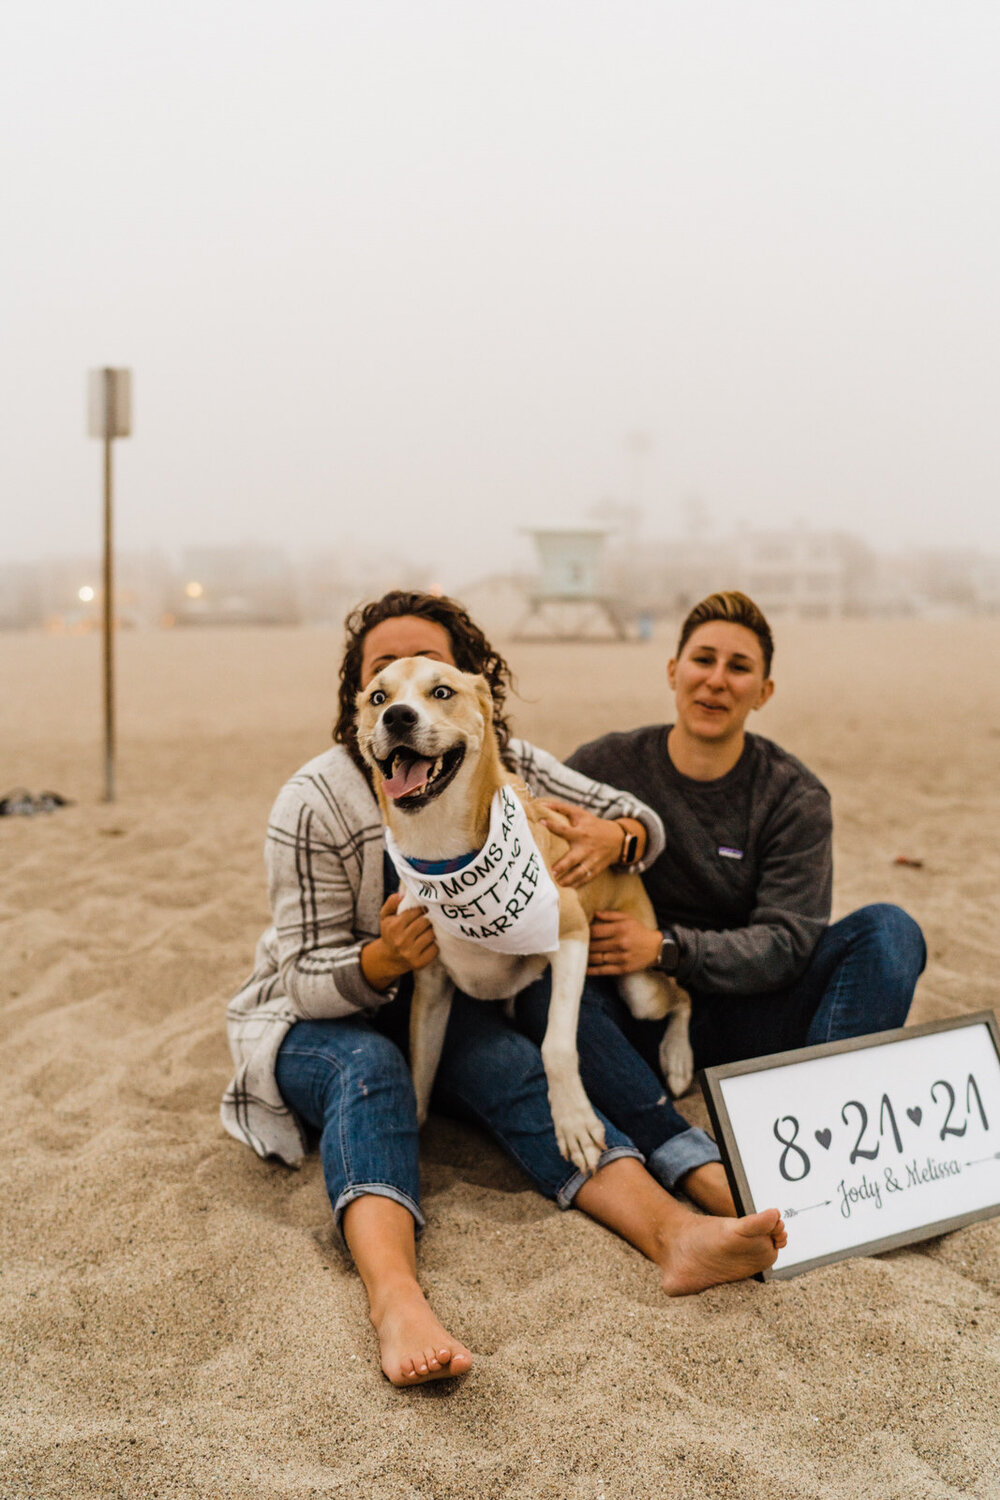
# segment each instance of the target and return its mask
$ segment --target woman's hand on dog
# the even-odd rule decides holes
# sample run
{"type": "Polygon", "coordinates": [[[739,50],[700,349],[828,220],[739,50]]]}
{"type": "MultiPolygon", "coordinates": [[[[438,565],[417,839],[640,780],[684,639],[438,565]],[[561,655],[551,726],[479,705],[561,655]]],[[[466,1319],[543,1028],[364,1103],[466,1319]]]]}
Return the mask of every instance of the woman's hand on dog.
{"type": "Polygon", "coordinates": [[[663,934],[647,927],[629,914],[611,911],[596,911],[591,923],[588,974],[614,976],[642,971],[652,966],[658,960],[663,934]]]}
{"type": "Polygon", "coordinates": [[[367,981],[374,989],[383,990],[404,974],[427,966],[439,955],[432,925],[426,915],[426,907],[418,906],[399,912],[402,895],[397,892],[387,898],[380,911],[380,937],[365,945],[361,954],[361,965],[367,981]]]}
{"type": "Polygon", "coordinates": [[[551,873],[560,886],[578,889],[605,869],[617,863],[622,850],[623,832],[621,824],[603,819],[583,808],[551,798],[538,799],[544,808],[551,809],[555,816],[540,819],[546,827],[569,844],[569,848],[552,867],[551,873]]]}

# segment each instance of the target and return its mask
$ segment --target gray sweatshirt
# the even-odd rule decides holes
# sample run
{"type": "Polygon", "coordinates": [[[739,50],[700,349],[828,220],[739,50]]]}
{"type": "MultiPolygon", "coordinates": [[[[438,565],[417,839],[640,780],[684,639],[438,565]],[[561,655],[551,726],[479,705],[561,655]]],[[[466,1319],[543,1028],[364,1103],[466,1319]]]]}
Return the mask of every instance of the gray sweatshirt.
{"type": "Polygon", "coordinates": [[[721,994],[754,994],[786,987],[802,973],[830,917],[832,877],[830,796],[823,785],[799,760],[768,739],[748,733],[739,763],[723,777],[707,782],[687,778],[673,766],[666,746],[670,725],[655,725],[608,735],[580,747],[566,762],[571,768],[637,796],[660,815],[666,831],[666,848],[643,877],[661,926],[672,928],[681,950],[677,979],[689,990],[721,994]]]}

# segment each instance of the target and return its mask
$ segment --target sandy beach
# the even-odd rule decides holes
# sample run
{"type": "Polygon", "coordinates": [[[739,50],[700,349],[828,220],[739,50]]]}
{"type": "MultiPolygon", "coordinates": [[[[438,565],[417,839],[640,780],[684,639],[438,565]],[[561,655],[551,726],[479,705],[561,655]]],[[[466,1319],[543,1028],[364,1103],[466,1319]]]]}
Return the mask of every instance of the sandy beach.
{"type": "MultiPolygon", "coordinates": [[[[100,655],[96,637],[0,636],[0,788],[58,789],[75,804],[50,816],[0,819],[3,1013],[2,1416],[2,1500],[116,1497],[368,1497],[376,1499],[702,1500],[1000,1497],[1000,1219],[876,1258],[851,1259],[786,1282],[748,1282],[669,1302],[648,1262],[579,1213],[559,1213],[480,1135],[433,1117],[425,1131],[423,1281],[441,1318],[478,1356],[470,1378],[400,1393],[383,1380],[359,1282],[337,1241],[316,1158],[298,1172],[260,1160],[221,1131],[217,1102],[231,1071],[222,1018],[268,919],[261,852],[268,809],[283,779],[329,742],[340,636],[320,629],[128,633],[119,640],[119,801],[101,804],[100,655]]],[[[1000,966],[1000,619],[777,625],[776,698],[750,725],[800,755],[830,786],[836,819],[835,917],[871,900],[898,901],[924,926],[930,957],[910,1019],[920,1022],[998,1006],[1000,966]]],[[[513,706],[516,730],[559,754],[604,731],[668,718],[667,635],[646,645],[508,647],[521,696],[513,706]]],[[[697,1090],[681,1105],[692,1121],[707,1123],[697,1090]]]]}

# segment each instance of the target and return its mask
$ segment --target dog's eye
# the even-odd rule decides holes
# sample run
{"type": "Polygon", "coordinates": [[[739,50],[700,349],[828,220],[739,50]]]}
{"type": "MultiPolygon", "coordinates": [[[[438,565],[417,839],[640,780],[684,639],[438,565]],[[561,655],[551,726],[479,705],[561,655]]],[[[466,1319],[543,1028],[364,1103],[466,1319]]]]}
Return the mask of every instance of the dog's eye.
{"type": "Polygon", "coordinates": [[[385,702],[387,696],[385,692],[381,690],[375,690],[370,696],[369,703],[374,706],[379,706],[385,702]]]}
{"type": "Polygon", "coordinates": [[[454,691],[446,685],[440,684],[433,689],[431,697],[438,699],[448,699],[454,695],[454,691]]]}

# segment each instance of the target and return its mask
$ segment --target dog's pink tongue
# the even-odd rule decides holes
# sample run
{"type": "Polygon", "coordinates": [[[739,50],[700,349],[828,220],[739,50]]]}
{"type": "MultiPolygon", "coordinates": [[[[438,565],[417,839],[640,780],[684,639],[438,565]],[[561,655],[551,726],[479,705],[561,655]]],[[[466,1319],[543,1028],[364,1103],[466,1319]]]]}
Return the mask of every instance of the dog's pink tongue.
{"type": "Polygon", "coordinates": [[[418,758],[398,768],[393,776],[383,781],[383,789],[388,796],[394,800],[411,793],[425,784],[433,763],[431,760],[418,758]]]}

